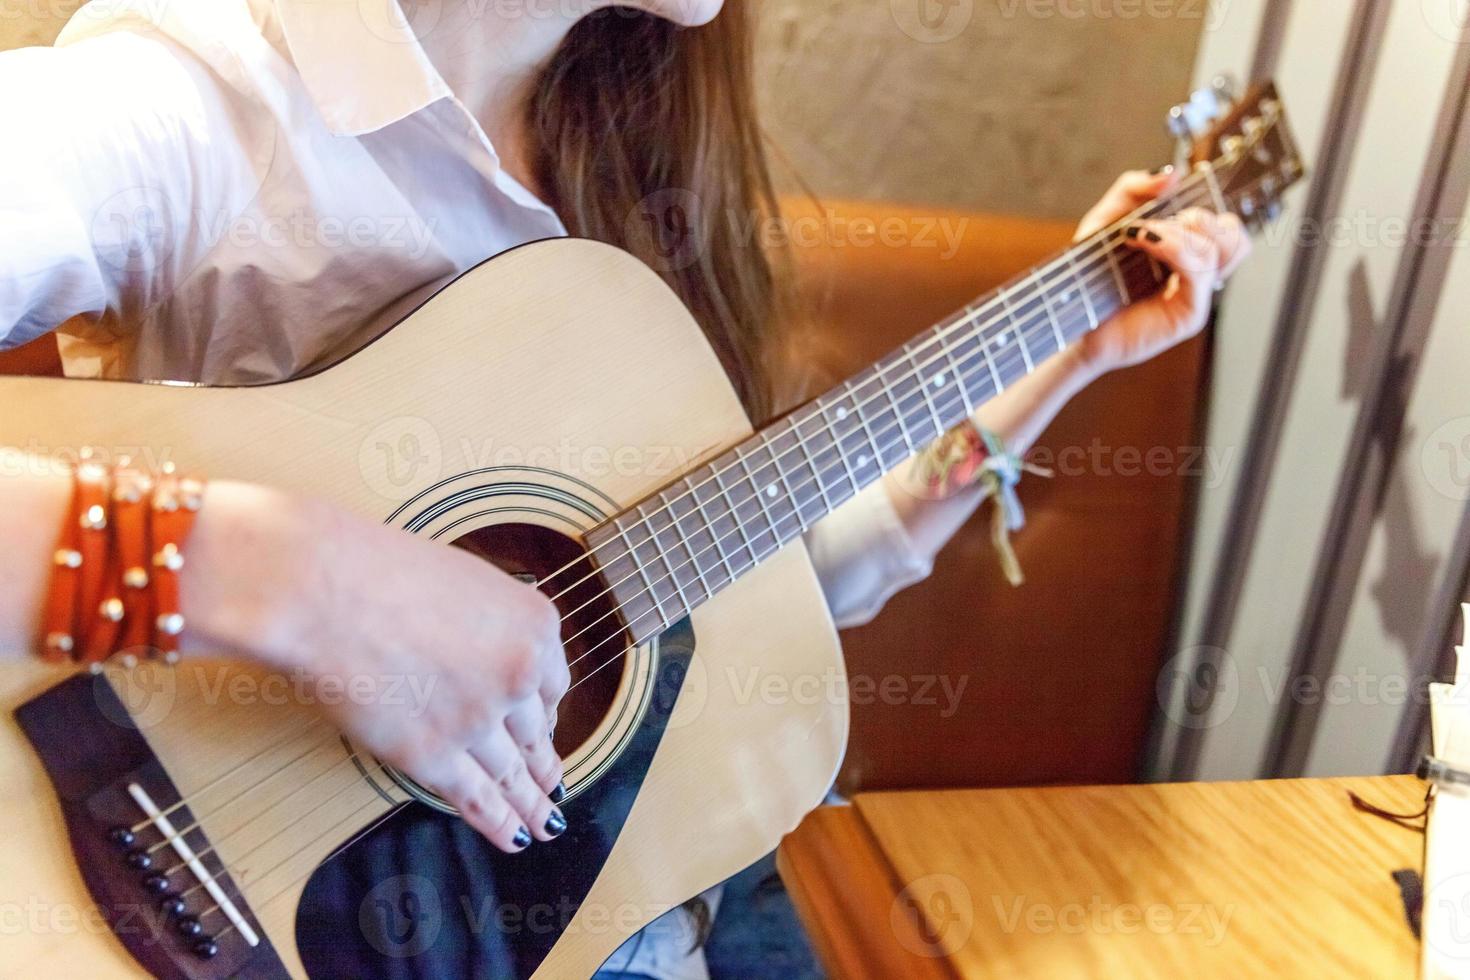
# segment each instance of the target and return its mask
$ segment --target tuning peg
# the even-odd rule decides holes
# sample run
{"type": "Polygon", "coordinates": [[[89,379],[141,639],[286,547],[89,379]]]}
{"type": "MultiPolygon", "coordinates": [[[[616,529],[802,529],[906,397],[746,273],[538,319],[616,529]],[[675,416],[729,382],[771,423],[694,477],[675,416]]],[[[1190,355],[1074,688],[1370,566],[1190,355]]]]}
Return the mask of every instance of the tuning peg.
{"type": "Polygon", "coordinates": [[[1211,80],[1210,87],[1222,101],[1233,105],[1237,101],[1239,88],[1236,79],[1228,73],[1222,73],[1217,75],[1211,80]]]}

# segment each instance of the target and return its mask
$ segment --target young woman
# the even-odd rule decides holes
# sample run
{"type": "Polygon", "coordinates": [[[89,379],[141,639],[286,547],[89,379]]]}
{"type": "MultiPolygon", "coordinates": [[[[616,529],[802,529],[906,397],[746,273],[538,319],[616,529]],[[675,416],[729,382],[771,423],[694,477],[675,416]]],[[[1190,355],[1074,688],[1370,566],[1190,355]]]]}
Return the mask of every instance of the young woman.
{"type": "MultiPolygon", "coordinates": [[[[663,274],[699,320],[754,417],[773,413],[771,366],[782,328],[780,263],[742,240],[731,214],[769,218],[776,210],[752,98],[749,0],[649,0],[498,3],[331,0],[219,0],[203,5],[119,1],[82,8],[54,47],[0,54],[0,127],[8,146],[0,160],[0,346],[14,346],[56,329],[68,374],[241,384],[279,380],[338,359],[387,328],[394,299],[524,241],[569,233],[613,242],[661,267],[639,204],[669,189],[693,193],[693,261],[663,274]]],[[[441,680],[423,717],[388,706],[343,706],[335,720],[362,744],[445,794],[492,845],[513,852],[566,827],[554,803],[563,772],[547,734],[568,678],[554,608],[535,591],[471,557],[262,486],[212,482],[190,540],[181,593],[184,650],[226,650],[319,677],[433,671],[441,680]]],[[[1198,210],[1142,226],[1134,244],[1175,271],[1168,290],[1125,311],[980,410],[980,421],[1022,453],[1071,395],[1101,373],[1148,358],[1201,329],[1215,289],[1249,250],[1237,221],[1198,210]]],[[[808,543],[836,619],[846,626],[871,616],[894,591],[925,576],[934,555],[980,502],[978,488],[931,501],[901,491],[902,472],[875,486],[808,533],[808,543]]],[[[35,466],[35,476],[0,479],[0,651],[17,658],[33,651],[55,534],[70,495],[69,479],[35,466]]],[[[1125,173],[1081,224],[1083,235],[1125,215],[1172,184],[1173,174],[1125,173]]],[[[685,953],[646,943],[619,966],[648,975],[700,975],[685,953]]]]}

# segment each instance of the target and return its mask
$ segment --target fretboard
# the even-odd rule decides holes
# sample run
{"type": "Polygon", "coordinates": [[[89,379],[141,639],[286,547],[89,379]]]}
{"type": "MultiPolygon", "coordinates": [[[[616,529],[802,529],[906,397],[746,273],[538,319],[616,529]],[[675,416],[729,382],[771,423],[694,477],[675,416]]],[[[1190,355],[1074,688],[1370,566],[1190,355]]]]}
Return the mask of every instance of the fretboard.
{"type": "MultiPolygon", "coordinates": [[[[1157,291],[1168,272],[1122,240],[1122,229],[1085,241],[979,299],[871,366],[589,533],[588,540],[631,633],[639,640],[672,625],[968,416],[987,401],[1133,301],[1157,291]]],[[[1173,201],[1158,203],[1157,215],[1176,209],[1173,201]]]]}

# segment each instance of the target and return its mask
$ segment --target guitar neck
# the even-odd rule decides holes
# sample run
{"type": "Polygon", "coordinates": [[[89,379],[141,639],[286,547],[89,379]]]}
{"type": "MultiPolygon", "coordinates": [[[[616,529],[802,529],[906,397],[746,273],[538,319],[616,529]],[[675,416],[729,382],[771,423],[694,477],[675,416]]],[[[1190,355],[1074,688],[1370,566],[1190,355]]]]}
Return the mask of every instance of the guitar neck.
{"type": "MultiPolygon", "coordinates": [[[[1042,363],[1131,303],[1159,290],[1169,273],[1125,241],[1121,226],[1098,233],[980,298],[849,379],[594,530],[587,536],[635,639],[660,632],[729,585],[1042,363]]],[[[1217,198],[1198,174],[1149,207],[1149,216],[1161,216],[1217,198]]]]}

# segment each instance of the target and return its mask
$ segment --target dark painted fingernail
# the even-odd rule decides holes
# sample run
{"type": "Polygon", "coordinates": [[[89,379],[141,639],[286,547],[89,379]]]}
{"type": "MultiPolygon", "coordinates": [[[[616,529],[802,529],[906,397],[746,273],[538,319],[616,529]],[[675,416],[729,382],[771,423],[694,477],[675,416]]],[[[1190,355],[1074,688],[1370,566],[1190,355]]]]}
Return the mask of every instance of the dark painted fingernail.
{"type": "Polygon", "coordinates": [[[1152,230],[1147,230],[1145,236],[1150,243],[1158,243],[1162,242],[1162,237],[1157,233],[1152,230]]]}
{"type": "Polygon", "coordinates": [[[528,829],[522,826],[518,830],[512,841],[513,846],[519,849],[524,849],[532,843],[532,837],[528,829]]]}
{"type": "Polygon", "coordinates": [[[1135,239],[1139,236],[1141,229],[1139,226],[1134,225],[1129,227],[1126,231],[1126,237],[1129,239],[1135,239]]]}
{"type": "Polygon", "coordinates": [[[549,795],[549,799],[555,804],[561,803],[566,798],[566,788],[564,782],[559,782],[549,795]]]}
{"type": "Polygon", "coordinates": [[[546,822],[544,829],[547,834],[553,837],[559,836],[566,830],[567,826],[566,820],[560,812],[556,811],[552,811],[546,822]]]}

